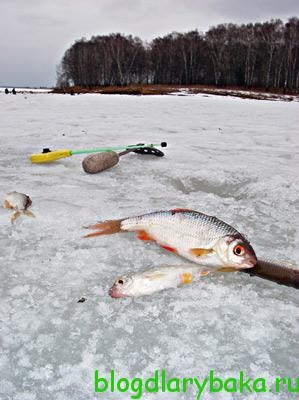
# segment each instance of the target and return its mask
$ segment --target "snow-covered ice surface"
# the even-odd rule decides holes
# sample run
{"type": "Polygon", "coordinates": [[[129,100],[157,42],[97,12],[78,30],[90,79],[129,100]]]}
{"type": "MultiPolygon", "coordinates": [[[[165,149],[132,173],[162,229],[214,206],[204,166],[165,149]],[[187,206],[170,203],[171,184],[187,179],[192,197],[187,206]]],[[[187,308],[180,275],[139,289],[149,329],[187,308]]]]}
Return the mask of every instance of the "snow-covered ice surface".
{"type": "MultiPolygon", "coordinates": [[[[241,274],[222,274],[206,277],[196,284],[138,299],[111,299],[106,292],[118,275],[162,264],[181,264],[182,260],[151,243],[138,242],[131,233],[83,240],[83,226],[102,219],[123,217],[156,210],[178,207],[190,208],[218,216],[248,236],[259,257],[295,262],[299,261],[298,195],[299,103],[257,101],[215,96],[153,96],[83,95],[75,96],[44,94],[8,96],[0,93],[0,192],[3,200],[5,193],[15,190],[29,194],[33,201],[32,209],[37,219],[22,216],[12,228],[9,210],[0,209],[1,277],[0,321],[1,337],[0,372],[0,398],[4,400],[51,400],[126,399],[133,393],[94,395],[93,382],[94,368],[106,377],[113,368],[119,377],[150,377],[156,370],[166,369],[168,376],[204,378],[212,369],[220,377],[237,377],[240,369],[253,378],[264,377],[271,384],[276,376],[298,377],[299,331],[298,294],[296,290],[241,274]],[[74,156],[46,165],[31,165],[26,156],[45,147],[78,149],[102,146],[163,141],[169,142],[164,159],[131,154],[123,157],[117,166],[98,175],[86,175],[81,168],[82,156],[74,156]],[[76,303],[83,296],[87,299],[84,303],[76,303]]],[[[251,394],[235,395],[204,392],[203,399],[295,399],[297,394],[251,394]]],[[[185,394],[145,394],[142,399],[194,399],[198,391],[191,389],[185,394]]]]}

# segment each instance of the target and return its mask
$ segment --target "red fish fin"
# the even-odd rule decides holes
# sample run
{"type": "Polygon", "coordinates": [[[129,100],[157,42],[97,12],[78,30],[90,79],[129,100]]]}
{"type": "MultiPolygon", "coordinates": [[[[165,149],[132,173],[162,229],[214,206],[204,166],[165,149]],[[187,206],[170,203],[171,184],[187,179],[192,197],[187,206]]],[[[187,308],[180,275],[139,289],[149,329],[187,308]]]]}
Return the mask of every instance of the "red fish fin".
{"type": "Polygon", "coordinates": [[[84,238],[88,238],[98,236],[103,235],[105,234],[100,231],[97,231],[83,236],[84,238]]]}
{"type": "Polygon", "coordinates": [[[161,247],[168,251],[175,253],[177,253],[177,250],[174,248],[167,245],[162,245],[160,244],[161,247]]]}
{"type": "Polygon", "coordinates": [[[202,276],[206,276],[210,274],[211,271],[207,270],[203,270],[199,272],[199,274],[202,278],[202,276]]]}
{"type": "Polygon", "coordinates": [[[139,239],[145,241],[152,241],[154,240],[146,231],[142,230],[138,232],[137,237],[139,239]]]}
{"type": "Polygon", "coordinates": [[[85,236],[83,237],[92,237],[102,235],[107,235],[117,233],[123,230],[121,228],[121,222],[124,220],[122,219],[118,220],[109,220],[92,225],[91,225],[85,228],[90,229],[97,230],[97,232],[92,233],[85,236]]]}
{"type": "Polygon", "coordinates": [[[194,248],[190,250],[190,253],[195,256],[197,257],[201,257],[206,256],[206,255],[211,253],[212,251],[213,253],[213,249],[194,248]]]}
{"type": "Polygon", "coordinates": [[[186,273],[182,273],[181,278],[181,283],[184,284],[188,284],[192,282],[193,280],[193,274],[188,272],[184,272],[186,273]]]}
{"type": "Polygon", "coordinates": [[[182,208],[174,208],[176,209],[172,209],[170,210],[172,214],[183,212],[188,212],[193,211],[193,210],[182,208]]]}
{"type": "Polygon", "coordinates": [[[34,218],[35,218],[35,215],[29,210],[24,210],[23,213],[28,216],[34,218]]]}
{"type": "Polygon", "coordinates": [[[12,216],[11,219],[11,223],[13,224],[20,216],[21,215],[20,211],[15,211],[12,216]]]}
{"type": "Polygon", "coordinates": [[[10,201],[6,200],[4,202],[4,208],[11,209],[13,209],[13,206],[8,202],[10,201]]]}

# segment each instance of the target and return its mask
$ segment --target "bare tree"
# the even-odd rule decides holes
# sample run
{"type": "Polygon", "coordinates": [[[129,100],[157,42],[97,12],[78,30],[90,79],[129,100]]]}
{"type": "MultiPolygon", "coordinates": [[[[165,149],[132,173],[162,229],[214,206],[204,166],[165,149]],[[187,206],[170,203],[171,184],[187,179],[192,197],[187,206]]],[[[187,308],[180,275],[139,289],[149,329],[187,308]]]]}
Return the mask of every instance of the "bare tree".
{"type": "Polygon", "coordinates": [[[179,84],[200,84],[235,85],[249,87],[257,86],[269,88],[299,89],[299,21],[297,17],[293,17],[285,24],[280,20],[273,20],[262,23],[241,25],[231,24],[222,24],[211,28],[204,34],[194,31],[183,33],[174,32],[165,36],[156,38],[150,43],[143,43],[138,37],[126,36],[119,33],[101,36],[94,36],[89,40],[83,38],[75,42],[65,53],[60,64],[57,69],[57,85],[64,87],[68,85],[93,86],[129,85],[134,83],[179,84]]]}

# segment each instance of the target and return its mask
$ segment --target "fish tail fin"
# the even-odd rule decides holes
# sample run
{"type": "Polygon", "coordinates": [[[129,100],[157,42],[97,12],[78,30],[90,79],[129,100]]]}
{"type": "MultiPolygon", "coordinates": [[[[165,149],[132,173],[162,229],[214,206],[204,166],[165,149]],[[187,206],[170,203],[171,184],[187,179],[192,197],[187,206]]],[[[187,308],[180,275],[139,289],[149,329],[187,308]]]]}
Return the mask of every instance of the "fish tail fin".
{"type": "Polygon", "coordinates": [[[221,267],[217,268],[217,271],[220,272],[237,272],[238,270],[237,268],[231,267],[221,267]]]}
{"type": "Polygon", "coordinates": [[[28,216],[34,218],[35,218],[35,217],[34,213],[29,210],[24,210],[23,213],[28,216]]]}
{"type": "Polygon", "coordinates": [[[21,215],[20,211],[15,211],[12,216],[11,219],[11,223],[13,224],[20,216],[21,215]]]}
{"type": "Polygon", "coordinates": [[[96,232],[91,233],[84,236],[84,238],[91,237],[93,237],[103,235],[108,235],[118,233],[122,231],[124,231],[121,227],[121,222],[125,219],[121,219],[117,220],[109,220],[97,223],[86,227],[84,228],[89,229],[96,230],[96,232]]]}

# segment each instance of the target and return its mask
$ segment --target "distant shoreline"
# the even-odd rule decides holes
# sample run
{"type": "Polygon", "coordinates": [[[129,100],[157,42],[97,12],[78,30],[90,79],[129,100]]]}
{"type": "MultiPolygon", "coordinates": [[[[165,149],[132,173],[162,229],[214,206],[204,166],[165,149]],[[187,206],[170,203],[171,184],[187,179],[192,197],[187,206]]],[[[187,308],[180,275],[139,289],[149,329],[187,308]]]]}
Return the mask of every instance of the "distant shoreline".
{"type": "Polygon", "coordinates": [[[0,93],[4,93],[7,88],[11,94],[13,87],[17,93],[48,93],[53,91],[53,87],[49,88],[43,87],[37,88],[39,87],[26,87],[12,86],[6,85],[8,86],[2,85],[4,86],[0,86],[0,93]]]}
{"type": "MultiPolygon", "coordinates": [[[[184,96],[202,94],[207,96],[214,95],[235,97],[247,99],[278,101],[299,101],[299,91],[294,91],[279,89],[253,88],[237,87],[222,87],[210,85],[130,85],[128,86],[111,86],[103,87],[99,86],[90,88],[91,87],[72,86],[64,88],[44,88],[16,87],[15,89],[17,94],[34,94],[41,93],[64,94],[75,95],[92,93],[90,94],[131,95],[139,96],[146,95],[169,95],[184,96]]],[[[10,94],[13,87],[3,86],[0,89],[0,93],[4,93],[5,89],[9,89],[10,94]]]]}
{"type": "Polygon", "coordinates": [[[132,85],[128,86],[89,87],[73,86],[65,88],[54,88],[52,93],[65,94],[83,94],[88,93],[128,95],[172,95],[174,94],[179,96],[199,94],[213,95],[228,96],[261,100],[275,100],[292,101],[299,98],[299,92],[288,90],[284,92],[283,89],[250,88],[238,87],[225,87],[201,85],[132,85]]]}

